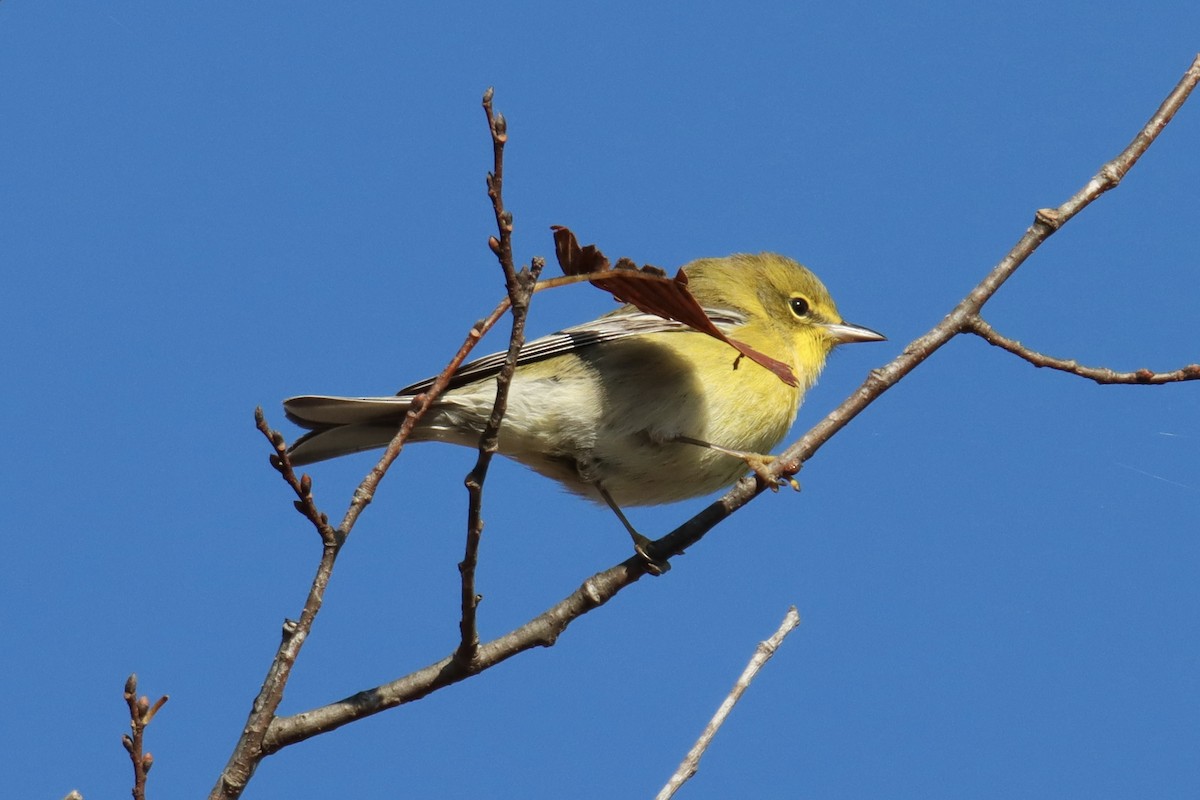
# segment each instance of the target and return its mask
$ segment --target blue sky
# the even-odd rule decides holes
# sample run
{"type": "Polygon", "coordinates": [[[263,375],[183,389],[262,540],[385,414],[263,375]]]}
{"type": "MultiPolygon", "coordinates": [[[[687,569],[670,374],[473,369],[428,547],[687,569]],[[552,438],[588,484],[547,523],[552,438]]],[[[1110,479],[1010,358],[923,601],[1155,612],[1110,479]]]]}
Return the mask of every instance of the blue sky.
{"type": "MultiPolygon", "coordinates": [[[[288,434],[278,401],[296,393],[382,394],[438,370],[503,289],[485,238],[494,230],[482,180],[491,156],[478,98],[489,84],[510,123],[507,200],[515,215],[517,256],[553,255],[549,226],[564,223],[608,253],[673,268],[695,257],[773,249],[803,260],[826,281],[847,318],[887,333],[892,341],[838,352],[804,406],[793,438],[949,310],[1009,248],[1041,206],[1058,205],[1126,144],[1200,50],[1200,7],[1155,1],[1118,14],[1086,3],[938,4],[447,4],[418,10],[401,4],[58,2],[0,4],[0,261],[5,264],[1,492],[7,521],[0,598],[3,782],[13,797],[121,797],[130,784],[121,685],[136,670],[146,693],[172,695],[149,732],[153,797],[206,794],[229,754],[287,617],[298,615],[320,546],[275,473],[251,417],[257,404],[288,434]]],[[[627,797],[652,795],[671,773],[750,655],[794,603],[805,619],[739,705],[682,797],[1193,797],[1200,749],[1200,384],[1112,388],[1033,368],[976,340],[956,340],[871,407],[804,468],[802,493],[764,496],[727,521],[658,580],[646,579],[571,627],[554,648],[527,653],[470,682],[282,752],[263,763],[246,797],[627,797]]],[[[1196,98],[1120,187],[1053,237],[984,310],[1000,331],[1056,355],[1121,369],[1171,369],[1200,359],[1195,292],[1199,254],[1200,98],[1196,98]]],[[[404,453],[354,532],[283,704],[290,714],[405,674],[447,655],[455,643],[469,450],[421,445],[404,453]]],[[[489,479],[480,579],[482,635],[506,633],[628,554],[628,540],[609,514],[506,462],[489,479]]],[[[605,296],[577,287],[537,297],[529,328],[544,333],[609,309],[605,296]]],[[[336,518],[373,460],[367,456],[312,467],[318,502],[336,518]]],[[[704,500],[632,512],[643,531],[665,532],[703,507],[704,500]]]]}

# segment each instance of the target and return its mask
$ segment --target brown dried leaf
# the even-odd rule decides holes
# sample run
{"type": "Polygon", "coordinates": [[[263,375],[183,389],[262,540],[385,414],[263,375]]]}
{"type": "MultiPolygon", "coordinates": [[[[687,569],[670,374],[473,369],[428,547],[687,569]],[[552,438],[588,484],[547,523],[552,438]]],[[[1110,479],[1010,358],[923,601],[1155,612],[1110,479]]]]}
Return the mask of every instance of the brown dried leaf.
{"type": "Polygon", "coordinates": [[[609,292],[620,302],[631,304],[645,312],[680,322],[729,344],[745,356],[771,371],[789,386],[797,386],[797,379],[788,365],[724,334],[707,316],[699,303],[687,288],[688,278],[681,268],[673,279],[666,277],[665,271],[652,266],[637,267],[635,263],[626,258],[619,259],[615,269],[595,245],[580,246],[574,234],[564,226],[552,226],[558,262],[567,275],[605,273],[590,280],[592,284],[609,292]]]}

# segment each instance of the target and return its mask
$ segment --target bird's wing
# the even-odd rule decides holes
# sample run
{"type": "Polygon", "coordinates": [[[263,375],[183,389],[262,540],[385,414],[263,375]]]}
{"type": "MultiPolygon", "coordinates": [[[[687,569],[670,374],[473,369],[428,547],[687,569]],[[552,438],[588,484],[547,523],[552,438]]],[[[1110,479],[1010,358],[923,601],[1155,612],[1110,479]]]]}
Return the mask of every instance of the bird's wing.
{"type": "MultiPolygon", "coordinates": [[[[284,406],[288,419],[301,426],[315,431],[293,444],[293,449],[306,445],[302,463],[329,458],[341,453],[369,449],[390,438],[376,430],[380,424],[396,419],[408,410],[412,396],[429,389],[436,378],[429,378],[402,388],[395,396],[374,397],[300,396],[284,400],[284,406]],[[352,442],[334,441],[329,453],[311,454],[318,436],[341,426],[355,427],[363,429],[352,442]]],[[[559,331],[526,343],[518,355],[517,365],[535,362],[602,343],[656,332],[684,332],[694,330],[682,323],[635,310],[621,309],[593,321],[559,331]]],[[[500,352],[463,364],[453,375],[448,387],[452,389],[494,376],[503,365],[507,353],[500,352]]],[[[727,332],[746,321],[743,313],[727,309],[704,309],[718,327],[727,332]]]]}
{"type": "MultiPolygon", "coordinates": [[[[584,324],[564,329],[526,343],[518,354],[517,365],[535,362],[602,343],[650,333],[693,331],[689,325],[644,312],[620,310],[584,324]]],[[[452,389],[496,375],[502,367],[507,353],[497,352],[464,364],[454,373],[448,388],[452,389]]],[[[726,331],[745,322],[745,314],[733,310],[704,308],[705,312],[720,329],[726,331]]],[[[435,378],[429,378],[402,388],[396,395],[407,396],[425,391],[433,385],[435,378]]]]}

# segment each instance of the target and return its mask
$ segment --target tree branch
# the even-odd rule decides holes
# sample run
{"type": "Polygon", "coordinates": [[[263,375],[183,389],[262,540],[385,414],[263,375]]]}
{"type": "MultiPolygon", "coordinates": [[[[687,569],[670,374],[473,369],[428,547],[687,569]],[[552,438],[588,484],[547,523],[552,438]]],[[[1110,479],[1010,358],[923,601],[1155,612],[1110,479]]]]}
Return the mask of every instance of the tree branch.
{"type": "Polygon", "coordinates": [[[769,639],[759,643],[754,654],[732,689],[676,771],[656,796],[656,800],[669,800],[685,782],[696,774],[701,759],[720,728],[757,674],[776,652],[788,634],[802,622],[794,605],[788,611],[781,625],[769,639]]]}
{"type": "Polygon", "coordinates": [[[126,734],[122,736],[122,743],[130,757],[134,772],[134,784],[131,793],[134,800],[145,800],[145,786],[147,775],[154,763],[153,755],[143,751],[145,730],[156,714],[169,699],[166,695],[162,696],[152,706],[146,696],[137,697],[137,674],[131,674],[126,682],[123,695],[129,710],[132,735],[126,734]]]}
{"type": "Polygon", "coordinates": [[[578,589],[537,617],[501,637],[480,645],[475,658],[465,671],[457,666],[453,655],[396,680],[361,692],[330,704],[291,716],[276,718],[264,744],[266,751],[270,753],[354,721],[421,698],[439,689],[452,685],[534,647],[550,647],[574,620],[609,601],[621,590],[640,579],[646,572],[644,558],[634,555],[625,561],[586,580],[578,589]]]}
{"type": "Polygon", "coordinates": [[[1154,372],[1148,369],[1142,369],[1130,372],[1118,372],[1108,368],[1083,366],[1072,360],[1065,360],[1043,354],[1026,347],[1019,342],[1002,335],[980,317],[973,317],[968,324],[968,332],[976,334],[989,343],[1016,355],[1039,368],[1051,368],[1092,380],[1100,384],[1134,384],[1153,385],[1190,380],[1200,380],[1200,364],[1191,364],[1170,372],[1154,372]]]}
{"type": "Polygon", "coordinates": [[[464,558],[459,564],[461,587],[460,645],[455,660],[464,670],[469,669],[478,649],[477,610],[481,597],[476,590],[475,576],[484,524],[482,518],[483,487],[491,461],[498,449],[499,432],[507,406],[508,395],[520,352],[525,340],[524,333],[529,304],[545,262],[539,258],[534,259],[530,268],[517,271],[513,262],[511,239],[514,219],[503,202],[503,155],[508,136],[504,116],[493,112],[493,91],[490,87],[484,94],[483,105],[493,143],[494,168],[487,178],[488,194],[492,204],[498,228],[498,237],[490,237],[489,243],[503,271],[512,313],[512,325],[508,350],[502,367],[497,376],[496,395],[491,415],[480,437],[476,463],[465,480],[468,496],[468,522],[464,558]]]}

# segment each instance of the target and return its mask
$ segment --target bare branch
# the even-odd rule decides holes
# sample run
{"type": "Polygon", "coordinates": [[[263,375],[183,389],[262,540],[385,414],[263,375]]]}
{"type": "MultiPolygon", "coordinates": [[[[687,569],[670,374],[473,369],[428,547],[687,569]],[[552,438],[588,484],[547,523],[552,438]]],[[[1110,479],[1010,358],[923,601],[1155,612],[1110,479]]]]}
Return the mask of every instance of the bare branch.
{"type": "Polygon", "coordinates": [[[264,755],[263,740],[275,718],[275,713],[281,701],[292,668],[322,606],[325,592],[331,577],[335,561],[345,539],[340,536],[324,544],[320,560],[299,620],[285,620],[280,643],[233,752],[210,794],[210,798],[239,798],[264,755]]]}
{"type": "Polygon", "coordinates": [[[483,488],[491,461],[498,449],[498,438],[518,357],[525,340],[524,332],[529,303],[538,277],[546,262],[540,258],[534,258],[530,269],[523,269],[515,275],[510,288],[510,299],[512,306],[512,328],[509,347],[503,366],[497,376],[497,390],[492,412],[481,436],[476,464],[465,480],[468,491],[468,525],[464,559],[459,564],[461,580],[461,608],[459,660],[468,662],[473,659],[479,643],[476,619],[481,596],[476,593],[475,573],[483,530],[482,512],[483,488]]]}
{"type": "Polygon", "coordinates": [[[258,406],[255,410],[255,422],[258,429],[270,442],[274,451],[271,456],[270,463],[280,474],[297,495],[298,499],[294,503],[295,508],[312,523],[326,544],[337,544],[342,538],[341,533],[328,524],[328,517],[317,508],[312,492],[312,480],[306,473],[297,477],[289,459],[285,439],[279,432],[270,428],[266,421],[262,408],[258,406]]]}
{"type": "Polygon", "coordinates": [[[347,536],[361,513],[372,500],[380,482],[392,464],[399,455],[417,423],[432,403],[448,386],[452,377],[479,341],[499,320],[510,306],[507,297],[485,318],[474,325],[455,355],[434,381],[429,389],[414,398],[411,407],[399,429],[376,464],[356,489],[351,503],[339,528],[347,536]]]}
{"type": "Polygon", "coordinates": [[[466,671],[456,666],[454,654],[394,681],[361,692],[330,704],[291,716],[276,718],[263,747],[270,753],[354,721],[421,698],[437,690],[456,683],[534,647],[550,647],[574,620],[609,601],[620,591],[646,574],[646,562],[641,556],[635,555],[625,561],[588,579],[577,590],[542,614],[501,637],[480,645],[475,658],[466,671]]]}
{"type": "Polygon", "coordinates": [[[465,480],[468,493],[468,522],[464,558],[459,564],[461,587],[460,645],[455,660],[466,670],[474,659],[478,648],[477,609],[482,597],[476,592],[475,575],[483,529],[482,511],[483,489],[490,463],[498,449],[499,432],[507,406],[508,395],[520,352],[525,342],[524,333],[529,304],[545,261],[535,257],[530,268],[517,271],[513,262],[511,240],[513,217],[505,208],[503,198],[503,156],[508,134],[503,116],[493,112],[491,88],[484,93],[483,104],[493,143],[493,171],[488,175],[487,186],[498,228],[498,237],[491,237],[489,243],[503,271],[512,313],[512,325],[508,350],[502,367],[497,376],[496,395],[491,415],[480,437],[476,464],[465,480]]]}
{"type": "Polygon", "coordinates": [[[137,697],[137,674],[131,674],[126,682],[123,695],[129,709],[132,735],[122,735],[122,743],[130,757],[134,772],[134,785],[131,791],[134,800],[145,800],[145,786],[147,774],[153,766],[154,760],[151,754],[143,751],[145,729],[170,697],[163,695],[152,706],[146,696],[137,697]]]}
{"type": "Polygon", "coordinates": [[[1191,364],[1170,372],[1154,372],[1148,369],[1142,369],[1130,372],[1118,372],[1108,368],[1083,366],[1072,360],[1065,360],[1043,354],[1026,347],[1019,342],[1002,335],[981,318],[975,317],[969,321],[967,330],[977,335],[991,344],[1014,354],[1039,368],[1051,368],[1092,380],[1100,384],[1132,384],[1153,385],[1192,380],[1200,380],[1200,364],[1191,364]]]}
{"type": "Polygon", "coordinates": [[[685,782],[696,774],[701,759],[718,731],[760,670],[775,653],[787,635],[802,622],[795,606],[789,608],[781,625],[768,640],[760,642],[753,656],[731,690],[680,765],[657,796],[655,800],[669,800],[685,782]]]}
{"type": "Polygon", "coordinates": [[[1102,194],[1117,185],[1146,151],[1186,101],[1200,80],[1200,55],[1197,55],[1176,86],[1126,148],[1116,157],[1103,166],[1098,174],[1074,196],[1056,210],[1039,212],[1048,214],[1047,222],[1060,226],[1102,194]]]}

